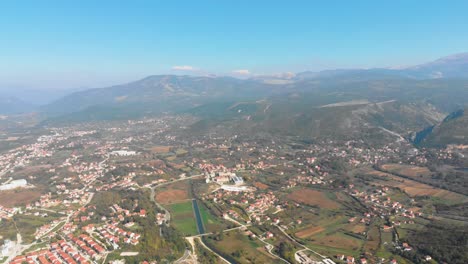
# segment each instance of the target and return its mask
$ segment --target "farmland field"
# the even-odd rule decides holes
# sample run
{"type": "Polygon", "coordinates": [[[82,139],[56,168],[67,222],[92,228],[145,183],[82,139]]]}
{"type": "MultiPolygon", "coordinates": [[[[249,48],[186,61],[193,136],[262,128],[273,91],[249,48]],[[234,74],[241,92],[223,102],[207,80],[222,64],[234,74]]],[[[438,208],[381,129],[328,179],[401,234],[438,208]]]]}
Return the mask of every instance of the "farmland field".
{"type": "Polygon", "coordinates": [[[188,184],[185,182],[179,182],[165,186],[166,187],[162,189],[157,191],[155,197],[156,201],[157,201],[162,204],[178,203],[190,199],[189,192],[188,188],[189,188],[188,184]]]}
{"type": "Polygon", "coordinates": [[[0,201],[1,201],[0,205],[7,207],[24,206],[36,200],[40,197],[42,193],[40,192],[42,191],[37,188],[33,188],[35,189],[22,189],[10,190],[0,191],[0,201]]]}
{"type": "Polygon", "coordinates": [[[383,169],[390,172],[395,173],[409,177],[417,177],[421,176],[425,177],[429,177],[433,174],[432,173],[428,168],[424,167],[396,164],[386,164],[382,166],[383,169]]]}
{"type": "Polygon", "coordinates": [[[253,185],[258,188],[262,190],[268,189],[268,185],[265,184],[260,182],[254,182],[253,185]]]}
{"type": "Polygon", "coordinates": [[[339,204],[329,198],[325,192],[304,188],[298,189],[289,194],[287,198],[299,203],[305,204],[311,206],[317,206],[321,208],[332,209],[336,209],[340,207],[339,204]]]}
{"type": "Polygon", "coordinates": [[[325,246],[334,248],[343,249],[347,251],[351,250],[353,251],[357,251],[360,247],[362,244],[362,240],[357,239],[340,233],[336,233],[334,234],[316,238],[314,242],[315,243],[325,246]]]}
{"type": "Polygon", "coordinates": [[[210,213],[210,211],[201,203],[197,203],[199,204],[199,208],[202,219],[203,222],[206,229],[206,232],[217,232],[223,229],[223,225],[220,221],[220,220],[210,213]]]}
{"type": "Polygon", "coordinates": [[[297,232],[296,233],[295,235],[300,238],[304,238],[309,237],[313,235],[317,234],[325,230],[323,227],[319,226],[312,226],[305,229],[303,229],[297,232]]]}
{"type": "Polygon", "coordinates": [[[280,261],[268,255],[263,249],[264,244],[263,244],[257,240],[250,240],[248,237],[237,231],[225,232],[223,239],[219,241],[212,239],[208,238],[208,241],[215,247],[217,251],[221,252],[231,258],[235,259],[237,263],[280,263],[280,261]]]}
{"type": "Polygon", "coordinates": [[[154,153],[166,153],[170,152],[170,151],[172,147],[173,146],[155,146],[151,148],[151,151],[154,153]]]}
{"type": "Polygon", "coordinates": [[[373,170],[371,170],[366,172],[367,174],[377,176],[383,179],[380,181],[374,181],[377,183],[383,185],[399,188],[410,196],[414,197],[417,196],[431,196],[450,201],[450,202],[455,203],[460,203],[468,201],[468,197],[450,191],[437,188],[433,187],[429,185],[408,179],[404,178],[391,174],[373,170]]]}
{"type": "Polygon", "coordinates": [[[177,229],[181,232],[186,235],[193,235],[198,234],[195,220],[191,201],[179,203],[169,205],[168,208],[171,213],[172,221],[176,229],[177,229]]]}

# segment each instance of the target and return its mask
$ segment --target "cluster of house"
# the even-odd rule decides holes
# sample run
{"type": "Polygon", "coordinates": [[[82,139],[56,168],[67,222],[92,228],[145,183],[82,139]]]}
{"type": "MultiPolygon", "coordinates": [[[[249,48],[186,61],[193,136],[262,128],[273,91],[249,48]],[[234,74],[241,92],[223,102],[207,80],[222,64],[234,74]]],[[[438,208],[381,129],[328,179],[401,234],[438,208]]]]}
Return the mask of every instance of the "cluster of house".
{"type": "Polygon", "coordinates": [[[249,204],[246,210],[249,214],[250,213],[254,220],[255,219],[256,219],[257,214],[262,214],[264,213],[271,208],[276,206],[278,199],[276,195],[272,192],[267,192],[267,193],[255,195],[252,200],[252,195],[246,195],[247,197],[245,198],[250,198],[249,204]]]}
{"type": "Polygon", "coordinates": [[[415,209],[408,209],[404,207],[404,205],[399,202],[391,200],[387,193],[391,190],[387,187],[383,187],[375,190],[370,193],[363,191],[359,191],[353,188],[354,184],[349,190],[350,194],[363,202],[363,203],[368,205],[368,209],[372,211],[368,214],[379,216],[398,216],[406,218],[414,218],[418,216],[422,216],[422,212],[416,212],[415,209]]]}
{"type": "Polygon", "coordinates": [[[135,175],[131,174],[122,178],[121,180],[106,184],[102,184],[98,186],[96,186],[96,190],[99,191],[104,191],[112,189],[117,187],[128,188],[132,186],[136,186],[138,184],[133,180],[134,176],[135,175]]]}
{"type": "Polygon", "coordinates": [[[39,137],[38,142],[31,144],[22,146],[11,150],[7,152],[0,155],[0,176],[8,172],[14,172],[15,168],[24,166],[28,164],[35,159],[45,157],[50,157],[54,152],[53,148],[49,148],[49,145],[55,141],[47,142],[41,142],[39,137]]]}
{"type": "MultiPolygon", "coordinates": [[[[365,258],[361,258],[358,260],[357,260],[352,256],[347,256],[340,254],[341,255],[336,255],[336,258],[348,264],[365,264],[374,263],[369,261],[365,258]]],[[[398,264],[397,260],[393,259],[392,259],[385,263],[394,264],[398,264]]]]}
{"type": "Polygon", "coordinates": [[[12,264],[28,263],[35,264],[39,263],[42,264],[59,264],[63,263],[70,264],[89,264],[94,262],[92,261],[101,259],[107,250],[92,238],[83,234],[78,237],[71,235],[66,236],[68,240],[63,239],[50,244],[49,249],[40,250],[29,253],[25,255],[17,256],[13,259],[12,264]]]}
{"type": "Polygon", "coordinates": [[[310,176],[297,175],[299,176],[295,176],[288,179],[286,186],[281,187],[287,189],[299,186],[301,186],[309,184],[316,185],[324,185],[328,184],[330,180],[326,180],[325,176],[310,176]]]}
{"type": "Polygon", "coordinates": [[[34,233],[36,239],[38,239],[43,236],[50,232],[51,229],[61,223],[61,220],[59,219],[55,220],[54,220],[50,223],[44,225],[36,229],[35,235],[34,233]]]}
{"type": "Polygon", "coordinates": [[[2,218],[3,219],[8,219],[12,217],[18,212],[20,211],[20,208],[8,208],[1,205],[0,206],[0,222],[2,218]]]}

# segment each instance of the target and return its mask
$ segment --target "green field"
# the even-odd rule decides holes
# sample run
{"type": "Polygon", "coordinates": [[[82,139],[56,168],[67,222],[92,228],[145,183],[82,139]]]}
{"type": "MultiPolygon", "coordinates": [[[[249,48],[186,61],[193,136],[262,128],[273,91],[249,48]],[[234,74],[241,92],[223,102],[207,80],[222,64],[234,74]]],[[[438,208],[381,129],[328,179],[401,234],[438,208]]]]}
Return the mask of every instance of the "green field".
{"type": "Polygon", "coordinates": [[[215,248],[217,252],[221,253],[224,256],[232,260],[236,263],[283,263],[280,261],[272,257],[266,252],[264,248],[264,244],[257,240],[251,240],[243,234],[237,231],[231,231],[223,234],[222,238],[215,239],[212,237],[207,237],[207,241],[210,245],[210,246],[215,248]]]}
{"type": "Polygon", "coordinates": [[[201,203],[199,203],[199,208],[203,223],[206,230],[206,232],[217,232],[223,229],[224,225],[221,222],[217,217],[210,213],[209,209],[205,208],[207,207],[201,203]]]}
{"type": "Polygon", "coordinates": [[[192,205],[192,201],[188,201],[186,202],[178,203],[169,205],[169,210],[171,213],[171,221],[175,228],[185,235],[195,235],[198,233],[194,216],[192,205]]]}

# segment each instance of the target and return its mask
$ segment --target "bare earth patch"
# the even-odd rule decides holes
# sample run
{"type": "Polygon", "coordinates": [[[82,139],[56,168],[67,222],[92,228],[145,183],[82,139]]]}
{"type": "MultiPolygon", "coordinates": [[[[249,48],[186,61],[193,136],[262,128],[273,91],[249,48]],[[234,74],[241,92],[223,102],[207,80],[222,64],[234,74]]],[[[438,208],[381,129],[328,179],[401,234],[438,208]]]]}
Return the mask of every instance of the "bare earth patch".
{"type": "Polygon", "coordinates": [[[154,153],[166,153],[170,152],[170,151],[172,147],[173,146],[155,146],[151,148],[151,151],[154,153]]]}
{"type": "Polygon", "coordinates": [[[36,188],[32,189],[18,189],[14,190],[0,191],[0,205],[7,207],[24,206],[32,202],[38,200],[41,195],[42,194],[40,190],[36,188]]]}
{"type": "Polygon", "coordinates": [[[172,190],[161,191],[163,192],[158,192],[155,197],[156,200],[162,204],[176,203],[179,202],[189,199],[189,197],[187,191],[183,190],[171,189],[172,190]]]}
{"type": "Polygon", "coordinates": [[[254,182],[253,185],[258,188],[262,190],[268,189],[268,185],[264,184],[260,182],[254,182]]]}

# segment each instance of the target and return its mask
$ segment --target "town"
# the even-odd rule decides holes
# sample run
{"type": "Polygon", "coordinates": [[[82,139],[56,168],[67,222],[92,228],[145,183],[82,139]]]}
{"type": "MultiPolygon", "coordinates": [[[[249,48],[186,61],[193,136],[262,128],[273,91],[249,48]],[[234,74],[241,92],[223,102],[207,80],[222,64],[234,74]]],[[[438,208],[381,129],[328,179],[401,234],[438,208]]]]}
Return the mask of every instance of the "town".
{"type": "Polygon", "coordinates": [[[396,138],[379,146],[369,146],[363,141],[326,141],[307,144],[285,138],[270,138],[242,137],[235,134],[217,135],[188,135],[184,133],[184,126],[193,121],[191,117],[180,115],[130,121],[89,122],[85,125],[49,128],[23,142],[21,134],[16,136],[19,146],[3,150],[0,156],[0,235],[2,263],[168,263],[227,263],[242,262],[265,263],[393,263],[403,263],[412,257],[428,263],[435,263],[433,257],[419,250],[412,242],[411,233],[441,216],[436,214],[437,201],[452,204],[467,202],[468,197],[450,188],[439,188],[435,176],[441,173],[440,169],[455,170],[457,160],[463,160],[467,150],[456,146],[443,149],[416,149],[409,143],[396,138]],[[443,165],[433,168],[435,160],[443,165]]]}

